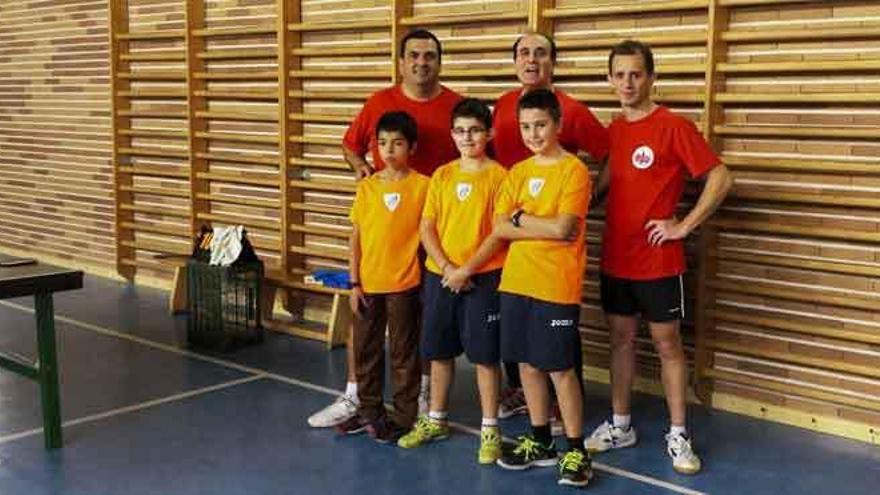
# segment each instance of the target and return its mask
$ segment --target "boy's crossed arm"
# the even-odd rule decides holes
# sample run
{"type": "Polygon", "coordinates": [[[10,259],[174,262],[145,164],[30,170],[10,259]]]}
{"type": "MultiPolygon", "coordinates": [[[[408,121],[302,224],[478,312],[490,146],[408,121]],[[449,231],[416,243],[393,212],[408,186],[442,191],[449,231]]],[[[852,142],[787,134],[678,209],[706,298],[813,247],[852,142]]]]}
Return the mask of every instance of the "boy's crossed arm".
{"type": "Polygon", "coordinates": [[[562,214],[550,217],[544,217],[522,213],[519,217],[519,227],[515,227],[507,215],[496,215],[493,231],[483,242],[471,258],[460,267],[450,270],[448,274],[444,272],[443,284],[454,291],[462,290],[467,284],[470,278],[478,268],[490,260],[495,253],[507,243],[518,240],[554,240],[566,242],[574,241],[578,236],[578,228],[581,221],[577,215],[569,214],[562,214]]]}

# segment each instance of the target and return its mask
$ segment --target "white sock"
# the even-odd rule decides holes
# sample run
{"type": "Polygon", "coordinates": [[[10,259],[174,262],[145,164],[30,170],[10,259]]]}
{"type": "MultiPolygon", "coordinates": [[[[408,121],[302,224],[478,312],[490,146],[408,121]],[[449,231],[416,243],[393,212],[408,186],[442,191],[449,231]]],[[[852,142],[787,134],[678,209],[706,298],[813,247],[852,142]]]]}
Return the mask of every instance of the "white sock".
{"type": "Polygon", "coordinates": [[[484,417],[483,419],[482,417],[482,424],[481,422],[482,429],[485,429],[490,427],[494,428],[498,426],[498,421],[497,417],[489,418],[484,417]]]}
{"type": "Polygon", "coordinates": [[[357,386],[357,382],[353,382],[349,381],[346,385],[346,388],[344,394],[354,401],[352,402],[359,403],[357,391],[358,387],[357,386]]]}
{"type": "Polygon", "coordinates": [[[425,374],[421,375],[421,389],[422,391],[430,389],[430,384],[431,380],[430,375],[423,375],[425,374]]]}
{"type": "Polygon", "coordinates": [[[629,429],[631,422],[631,415],[623,415],[613,414],[612,420],[613,422],[613,426],[620,428],[624,430],[629,429]]]}
{"type": "Polygon", "coordinates": [[[687,433],[686,426],[681,426],[671,425],[670,428],[670,434],[677,435],[679,435],[687,437],[687,433]]]}
{"type": "Polygon", "coordinates": [[[441,423],[445,423],[447,419],[448,413],[445,411],[429,411],[428,417],[432,422],[441,423]]]}

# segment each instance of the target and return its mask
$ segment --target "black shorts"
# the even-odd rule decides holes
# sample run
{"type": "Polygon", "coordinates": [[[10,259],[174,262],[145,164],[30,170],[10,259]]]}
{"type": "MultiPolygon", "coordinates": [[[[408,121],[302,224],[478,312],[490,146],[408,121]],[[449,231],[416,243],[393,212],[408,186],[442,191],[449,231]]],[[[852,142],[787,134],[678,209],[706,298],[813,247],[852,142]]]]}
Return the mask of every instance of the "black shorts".
{"type": "Polygon", "coordinates": [[[578,326],[580,313],[579,304],[560,304],[543,301],[520,295],[501,292],[501,357],[506,362],[527,363],[543,371],[560,371],[574,368],[576,364],[576,353],[580,351],[581,340],[578,326]]]}
{"type": "Polygon", "coordinates": [[[638,280],[622,279],[603,274],[600,278],[600,289],[602,306],[605,313],[628,316],[634,316],[640,314],[644,320],[651,322],[665,322],[683,319],[685,314],[684,295],[682,276],[680,275],[651,280],[638,280]]]}
{"type": "Polygon", "coordinates": [[[496,364],[499,360],[499,304],[497,288],[500,281],[500,270],[471,276],[474,287],[468,291],[456,294],[441,285],[442,277],[426,270],[423,287],[423,320],[421,342],[421,355],[425,360],[442,360],[455,358],[463,352],[471,362],[479,364],[496,364]]]}

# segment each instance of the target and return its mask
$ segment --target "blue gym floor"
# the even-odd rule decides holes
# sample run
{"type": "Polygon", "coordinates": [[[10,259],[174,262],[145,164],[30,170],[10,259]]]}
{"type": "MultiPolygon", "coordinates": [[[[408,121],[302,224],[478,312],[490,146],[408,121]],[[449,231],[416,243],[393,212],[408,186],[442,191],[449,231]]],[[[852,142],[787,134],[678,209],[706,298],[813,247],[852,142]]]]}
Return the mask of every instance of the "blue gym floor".
{"type": "MultiPolygon", "coordinates": [[[[167,315],[167,294],[89,276],[84,290],[55,295],[55,307],[61,374],[65,448],[49,453],[43,447],[37,384],[0,369],[0,495],[98,494],[369,494],[572,493],[572,489],[557,487],[552,467],[516,473],[475,464],[479,420],[472,369],[462,363],[453,394],[451,419],[461,426],[449,440],[412,451],[377,444],[365,436],[339,438],[333,431],[308,428],[306,416],[328,403],[345,383],[344,350],[326,352],[319,343],[271,333],[263,344],[230,354],[195,354],[185,348],[185,319],[167,315]]],[[[873,446],[694,406],[690,412],[695,445],[704,460],[704,471],[693,478],[674,474],[664,452],[665,406],[659,397],[635,396],[640,439],[637,447],[596,457],[597,476],[588,488],[590,493],[875,494],[880,490],[880,448],[873,446]]],[[[0,301],[0,349],[28,356],[35,355],[35,330],[31,299],[0,301]]],[[[586,429],[591,429],[608,415],[607,387],[590,383],[587,394],[586,429]]],[[[501,423],[505,434],[512,437],[526,428],[523,417],[501,423]]]]}

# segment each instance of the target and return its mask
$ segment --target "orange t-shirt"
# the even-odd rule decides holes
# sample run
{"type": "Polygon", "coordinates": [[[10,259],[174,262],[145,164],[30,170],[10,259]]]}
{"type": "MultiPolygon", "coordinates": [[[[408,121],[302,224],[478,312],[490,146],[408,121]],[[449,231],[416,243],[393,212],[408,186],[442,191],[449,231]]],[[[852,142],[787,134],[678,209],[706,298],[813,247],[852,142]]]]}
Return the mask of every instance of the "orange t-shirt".
{"type": "Polygon", "coordinates": [[[569,155],[552,165],[537,165],[532,157],[517,164],[510,171],[502,187],[496,206],[496,214],[509,215],[521,207],[526,214],[544,217],[552,217],[564,214],[576,215],[580,220],[577,239],[573,241],[541,240],[518,240],[511,242],[503,269],[499,290],[557,304],[578,304],[581,299],[582,282],[586,263],[585,248],[585,223],[591,191],[591,182],[587,167],[575,156],[569,155]]]}
{"type": "Polygon", "coordinates": [[[383,114],[392,111],[404,111],[414,119],[417,125],[417,147],[408,164],[412,169],[430,178],[436,168],[457,158],[459,154],[450,135],[451,113],[456,104],[462,99],[461,95],[443,86],[439,95],[428,101],[413,100],[405,96],[400,86],[397,85],[377,92],[370,96],[355,119],[350,125],[343,139],[343,146],[359,155],[364,155],[369,151],[373,159],[373,166],[377,171],[385,167],[379,155],[376,134],[376,125],[383,114]]]}
{"type": "Polygon", "coordinates": [[[418,286],[420,282],[420,271],[418,255],[419,242],[419,225],[430,179],[411,171],[404,179],[393,181],[384,180],[374,175],[359,181],[354,202],[350,212],[351,222],[359,228],[361,256],[359,270],[360,282],[365,293],[388,293],[399,292],[418,286]]]}
{"type": "MultiPolygon", "coordinates": [[[[493,227],[494,207],[501,184],[507,174],[506,170],[494,161],[478,172],[462,171],[458,159],[437,169],[431,179],[422,217],[426,219],[434,219],[442,250],[452,263],[460,266],[471,258],[485,238],[491,234],[493,227]]],[[[506,250],[501,250],[487,262],[477,269],[477,274],[499,269],[503,266],[506,250]]],[[[437,275],[441,274],[440,266],[429,256],[426,261],[426,268],[437,275]]]]}
{"type": "Polygon", "coordinates": [[[619,278],[634,280],[650,280],[678,275],[685,271],[683,240],[668,241],[659,246],[651,246],[648,242],[648,231],[644,227],[649,220],[670,218],[674,215],[685,185],[685,172],[692,177],[700,177],[721,162],[693,123],[661,106],[644,118],[630,123],[620,116],[610,126],[611,151],[608,165],[611,169],[601,263],[603,273],[619,278]]]}

